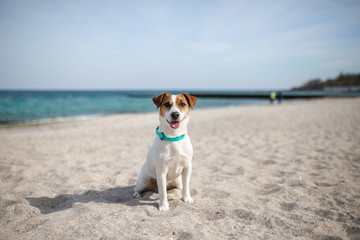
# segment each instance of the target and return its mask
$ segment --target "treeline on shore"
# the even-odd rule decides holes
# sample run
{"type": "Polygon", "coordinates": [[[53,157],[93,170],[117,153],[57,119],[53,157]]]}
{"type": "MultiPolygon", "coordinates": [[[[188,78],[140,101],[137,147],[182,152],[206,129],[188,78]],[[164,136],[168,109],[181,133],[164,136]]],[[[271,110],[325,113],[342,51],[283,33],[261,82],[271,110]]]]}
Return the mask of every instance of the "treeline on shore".
{"type": "Polygon", "coordinates": [[[313,79],[308,81],[300,87],[295,87],[291,89],[293,90],[324,90],[325,87],[345,87],[360,86],[360,73],[358,74],[346,74],[340,73],[338,77],[334,79],[329,79],[325,81],[323,81],[320,79],[313,79]]]}

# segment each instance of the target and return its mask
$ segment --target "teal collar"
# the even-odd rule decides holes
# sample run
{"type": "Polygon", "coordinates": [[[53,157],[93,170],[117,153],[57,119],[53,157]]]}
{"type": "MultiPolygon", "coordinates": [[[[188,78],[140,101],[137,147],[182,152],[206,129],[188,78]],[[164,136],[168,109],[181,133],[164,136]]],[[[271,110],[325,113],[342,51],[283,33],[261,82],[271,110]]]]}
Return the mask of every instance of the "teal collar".
{"type": "Polygon", "coordinates": [[[182,135],[172,138],[168,137],[162,132],[160,132],[158,131],[159,127],[156,128],[156,133],[162,141],[163,140],[164,140],[172,142],[179,141],[185,138],[186,136],[186,134],[182,135]]]}

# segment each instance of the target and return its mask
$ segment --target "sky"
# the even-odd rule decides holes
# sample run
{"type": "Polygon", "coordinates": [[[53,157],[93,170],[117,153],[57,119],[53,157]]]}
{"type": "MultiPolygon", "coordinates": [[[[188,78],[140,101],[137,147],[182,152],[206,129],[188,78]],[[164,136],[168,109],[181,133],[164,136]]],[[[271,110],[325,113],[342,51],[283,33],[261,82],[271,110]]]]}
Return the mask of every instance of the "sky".
{"type": "Polygon", "coordinates": [[[287,89],[298,86],[311,79],[319,78],[323,80],[336,77],[341,73],[360,73],[360,0],[292,0],[264,1],[258,0],[244,1],[240,0],[172,1],[126,1],[64,0],[60,1],[40,0],[0,0],[0,89],[46,90],[130,90],[135,89],[152,90],[156,89],[221,90],[242,90],[287,89]]]}

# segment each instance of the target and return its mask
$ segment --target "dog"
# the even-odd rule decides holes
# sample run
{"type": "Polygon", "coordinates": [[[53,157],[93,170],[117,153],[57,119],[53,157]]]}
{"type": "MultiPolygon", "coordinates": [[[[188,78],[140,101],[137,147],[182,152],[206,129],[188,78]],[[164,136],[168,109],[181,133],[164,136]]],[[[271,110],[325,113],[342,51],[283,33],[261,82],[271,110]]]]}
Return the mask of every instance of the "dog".
{"type": "Polygon", "coordinates": [[[167,211],[169,207],[167,196],[167,189],[173,187],[178,188],[182,190],[182,200],[187,203],[192,203],[193,199],[190,195],[190,181],[192,169],[193,148],[189,137],[187,134],[187,125],[189,120],[190,108],[192,109],[197,101],[197,98],[184,93],[179,95],[172,95],[165,93],[152,97],[154,103],[159,110],[159,126],[156,130],[156,136],[154,142],[147,155],[147,159],[143,166],[134,189],[134,197],[140,197],[141,192],[148,190],[158,190],[160,203],[159,204],[159,211],[167,211]]]}

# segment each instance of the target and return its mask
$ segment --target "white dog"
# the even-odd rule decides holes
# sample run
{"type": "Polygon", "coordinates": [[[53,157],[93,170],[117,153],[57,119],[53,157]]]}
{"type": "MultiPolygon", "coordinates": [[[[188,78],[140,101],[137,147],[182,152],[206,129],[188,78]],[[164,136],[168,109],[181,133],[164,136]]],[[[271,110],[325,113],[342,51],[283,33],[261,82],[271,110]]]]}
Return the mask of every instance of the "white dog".
{"type": "Polygon", "coordinates": [[[152,190],[157,187],[160,201],[159,210],[164,211],[169,209],[167,197],[167,187],[176,187],[182,190],[182,200],[187,203],[194,202],[190,195],[190,180],[192,169],[193,148],[189,137],[187,134],[187,124],[189,120],[190,106],[192,109],[198,99],[187,94],[175,95],[164,93],[152,98],[153,101],[160,110],[159,113],[160,124],[156,131],[157,135],[152,146],[147,155],[147,160],[143,166],[134,189],[134,197],[139,197],[141,192],[145,190],[152,190]]]}

